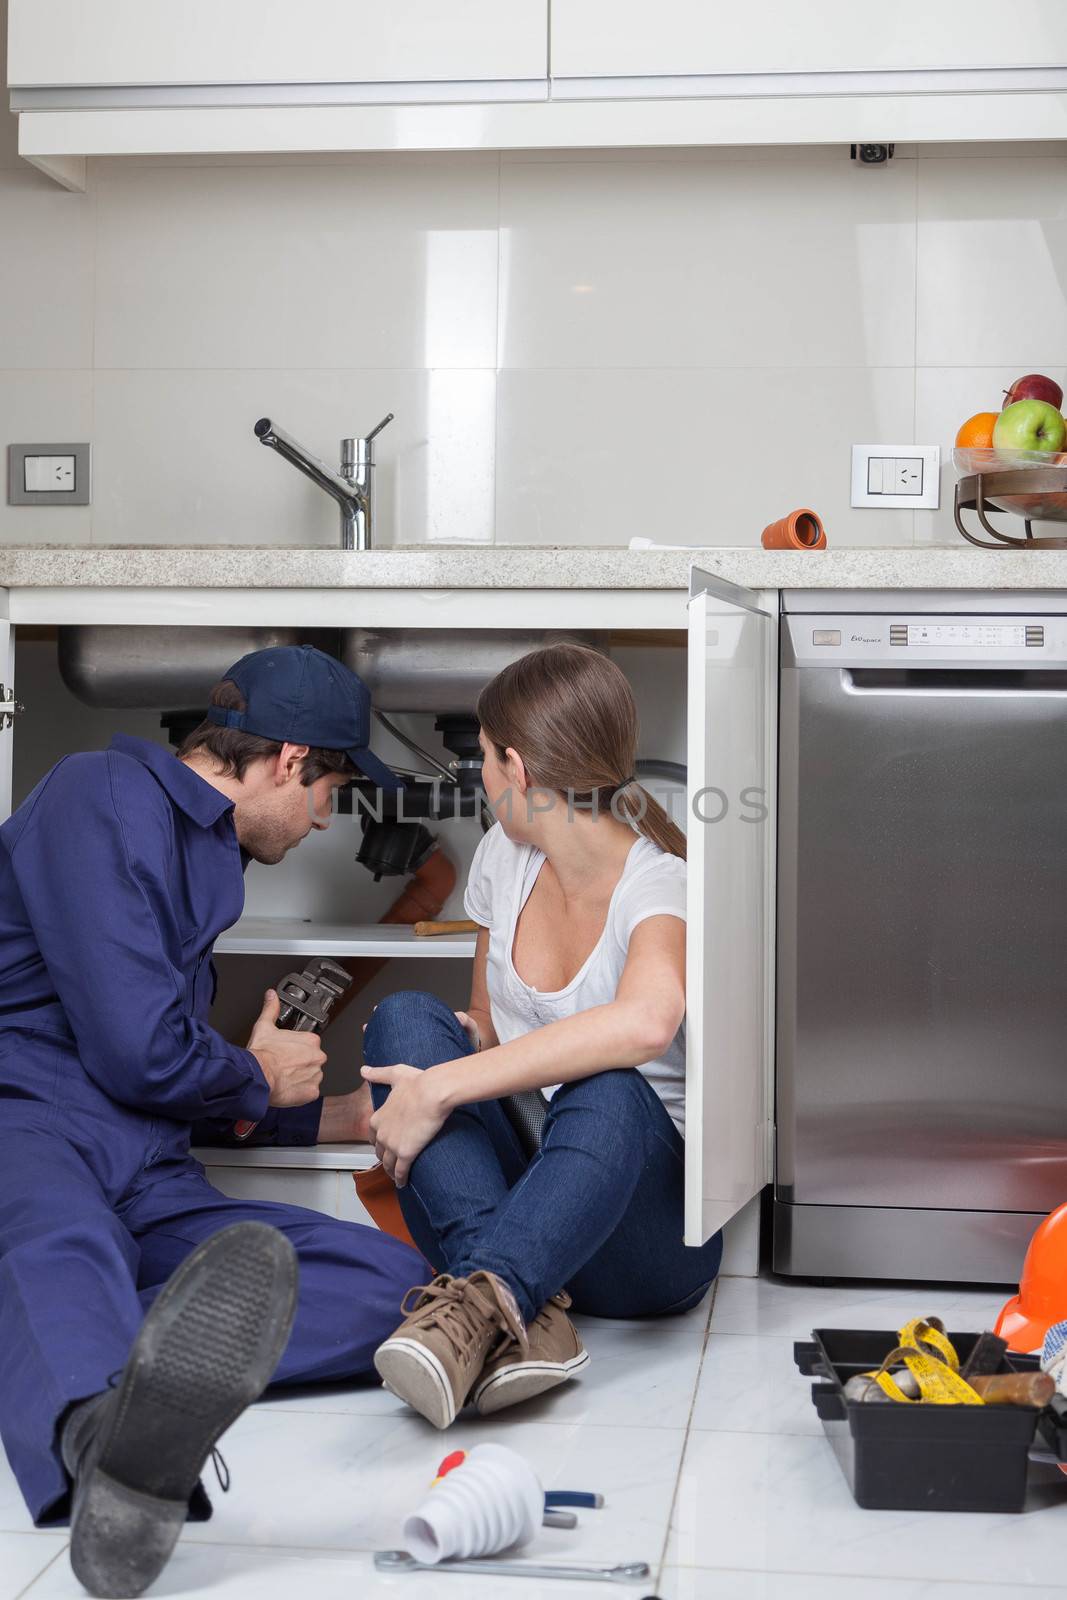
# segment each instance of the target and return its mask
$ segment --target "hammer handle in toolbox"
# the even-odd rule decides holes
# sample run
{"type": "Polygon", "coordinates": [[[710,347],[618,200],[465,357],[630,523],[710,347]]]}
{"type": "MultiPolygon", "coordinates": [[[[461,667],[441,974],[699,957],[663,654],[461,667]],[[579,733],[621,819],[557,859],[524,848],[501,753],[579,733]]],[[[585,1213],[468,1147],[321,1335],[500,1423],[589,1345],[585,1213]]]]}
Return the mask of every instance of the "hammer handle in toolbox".
{"type": "Polygon", "coordinates": [[[977,1376],[969,1380],[976,1391],[988,1405],[1002,1404],[1028,1406],[1040,1408],[1047,1404],[1056,1390],[1055,1380],[1048,1373],[1034,1372],[1030,1373],[1009,1373],[977,1376]]]}

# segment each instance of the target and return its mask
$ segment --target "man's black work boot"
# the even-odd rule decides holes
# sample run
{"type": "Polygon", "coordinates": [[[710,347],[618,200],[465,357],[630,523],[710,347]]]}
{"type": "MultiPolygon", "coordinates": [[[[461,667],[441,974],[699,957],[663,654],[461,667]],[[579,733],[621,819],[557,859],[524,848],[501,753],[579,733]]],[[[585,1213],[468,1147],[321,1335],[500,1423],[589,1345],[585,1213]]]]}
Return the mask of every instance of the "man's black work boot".
{"type": "Polygon", "coordinates": [[[225,1229],[198,1247],[172,1276],[149,1311],[114,1388],[73,1407],[62,1430],[61,1445],[64,1462],[72,1478],[71,1561],[75,1574],[92,1596],[139,1597],[159,1575],[173,1551],[202,1468],[217,1439],[268,1384],[286,1347],[296,1306],[297,1262],[293,1247],[277,1229],[247,1221],[225,1229]]]}

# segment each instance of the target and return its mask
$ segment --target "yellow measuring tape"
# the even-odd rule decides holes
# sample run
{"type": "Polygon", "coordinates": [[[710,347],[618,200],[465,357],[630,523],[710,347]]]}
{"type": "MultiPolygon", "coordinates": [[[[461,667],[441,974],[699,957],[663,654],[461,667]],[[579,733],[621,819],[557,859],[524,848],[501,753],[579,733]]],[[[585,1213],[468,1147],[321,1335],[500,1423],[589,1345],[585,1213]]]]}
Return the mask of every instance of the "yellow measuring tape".
{"type": "Polygon", "coordinates": [[[937,1317],[912,1319],[899,1332],[899,1346],[886,1357],[878,1371],[866,1374],[895,1402],[913,1403],[984,1405],[983,1398],[960,1376],[958,1355],[945,1334],[944,1326],[937,1317]],[[915,1400],[903,1392],[889,1370],[902,1366],[911,1373],[920,1391],[920,1400],[915,1400]]]}

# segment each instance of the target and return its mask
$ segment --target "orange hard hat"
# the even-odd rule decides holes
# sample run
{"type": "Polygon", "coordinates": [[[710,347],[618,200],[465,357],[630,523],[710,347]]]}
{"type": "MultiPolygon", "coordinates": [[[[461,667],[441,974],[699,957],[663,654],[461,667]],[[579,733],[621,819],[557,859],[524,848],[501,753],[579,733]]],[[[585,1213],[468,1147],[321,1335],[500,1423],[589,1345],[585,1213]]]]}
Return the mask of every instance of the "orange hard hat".
{"type": "Polygon", "coordinates": [[[1009,1299],[1000,1312],[994,1330],[997,1335],[1006,1340],[1010,1349],[1019,1353],[1032,1352],[1040,1347],[1050,1326],[1067,1318],[1067,1203],[1048,1214],[1035,1231],[1026,1252],[1018,1293],[1009,1299]]]}

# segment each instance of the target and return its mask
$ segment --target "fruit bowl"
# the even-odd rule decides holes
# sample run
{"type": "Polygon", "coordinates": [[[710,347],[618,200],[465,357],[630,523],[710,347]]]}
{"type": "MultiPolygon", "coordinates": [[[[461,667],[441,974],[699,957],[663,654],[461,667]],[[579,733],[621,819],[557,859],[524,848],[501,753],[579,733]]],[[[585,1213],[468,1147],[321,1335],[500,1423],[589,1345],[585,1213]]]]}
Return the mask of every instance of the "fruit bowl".
{"type": "Polygon", "coordinates": [[[1000,472],[1035,467],[1067,466],[1067,452],[1053,452],[984,448],[961,448],[957,446],[952,451],[953,463],[959,476],[981,473],[1000,472]]]}
{"type": "MultiPolygon", "coordinates": [[[[957,505],[963,509],[976,509],[982,526],[990,533],[995,532],[985,519],[985,511],[1009,512],[1025,518],[1027,538],[1019,543],[1034,542],[1029,523],[1036,521],[1067,522],[1067,453],[995,449],[970,449],[957,447],[953,451],[953,462],[960,479],[956,493],[957,505]]],[[[995,536],[1003,543],[1016,542],[1000,533],[995,536]]],[[[957,515],[957,527],[969,537],[961,526],[957,515]]]]}

